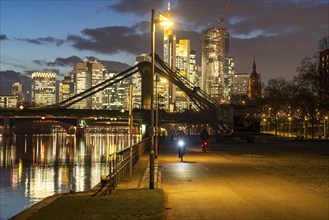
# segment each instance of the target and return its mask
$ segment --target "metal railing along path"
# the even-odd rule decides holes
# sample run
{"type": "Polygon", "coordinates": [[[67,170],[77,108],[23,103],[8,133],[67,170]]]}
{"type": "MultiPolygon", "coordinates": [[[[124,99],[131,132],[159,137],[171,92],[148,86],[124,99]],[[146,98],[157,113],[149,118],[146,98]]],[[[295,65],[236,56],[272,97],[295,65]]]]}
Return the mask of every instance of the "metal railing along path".
{"type": "Polygon", "coordinates": [[[99,189],[92,196],[105,195],[109,192],[110,193],[116,188],[118,183],[126,176],[129,175],[130,169],[130,161],[132,161],[132,165],[134,166],[138,160],[143,154],[149,150],[150,142],[150,138],[147,138],[132,146],[132,160],[130,157],[130,147],[124,148],[123,150],[115,152],[109,155],[108,158],[109,174],[102,177],[99,189]]]}

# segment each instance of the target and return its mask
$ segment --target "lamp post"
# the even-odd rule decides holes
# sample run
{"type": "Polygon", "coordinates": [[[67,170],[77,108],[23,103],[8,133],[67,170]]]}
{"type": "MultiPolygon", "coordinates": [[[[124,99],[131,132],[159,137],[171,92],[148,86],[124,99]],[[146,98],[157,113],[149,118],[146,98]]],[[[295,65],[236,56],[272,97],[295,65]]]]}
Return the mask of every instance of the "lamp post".
{"type": "Polygon", "coordinates": [[[327,125],[326,127],[327,124],[328,116],[325,116],[324,123],[324,139],[326,139],[327,135],[327,125]]]}
{"type": "Polygon", "coordinates": [[[292,118],[290,117],[288,117],[288,137],[290,137],[291,129],[291,122],[292,118]]]}
{"type": "MultiPolygon", "coordinates": [[[[173,24],[168,17],[163,16],[165,15],[160,14],[159,19],[155,19],[154,10],[153,8],[152,10],[151,25],[151,72],[150,89],[151,99],[150,97],[151,123],[150,121],[151,127],[150,131],[151,141],[150,163],[150,182],[149,187],[150,189],[154,189],[154,171],[155,149],[155,140],[154,133],[156,133],[158,129],[156,127],[155,132],[154,130],[154,109],[153,105],[154,99],[153,95],[154,87],[155,65],[155,26],[158,22],[159,23],[163,26],[170,26],[173,24]]],[[[157,144],[157,139],[156,142],[157,144]]]]}
{"type": "Polygon", "coordinates": [[[150,173],[149,178],[150,176],[149,187],[150,189],[154,189],[154,158],[155,160],[154,153],[154,139],[153,135],[154,131],[154,121],[153,102],[153,90],[154,84],[153,79],[154,81],[155,67],[155,24],[154,13],[154,9],[152,9],[151,28],[151,68],[150,87],[150,104],[151,120],[150,124],[151,130],[150,128],[151,143],[150,162],[150,173]]]}
{"type": "Polygon", "coordinates": [[[159,96],[158,91],[158,75],[157,73],[155,77],[156,83],[156,88],[155,86],[156,92],[155,91],[156,95],[156,105],[155,120],[156,124],[155,125],[155,159],[157,159],[158,153],[158,149],[159,139],[158,141],[159,135],[159,128],[158,124],[159,118],[159,99],[158,94],[159,96]]]}

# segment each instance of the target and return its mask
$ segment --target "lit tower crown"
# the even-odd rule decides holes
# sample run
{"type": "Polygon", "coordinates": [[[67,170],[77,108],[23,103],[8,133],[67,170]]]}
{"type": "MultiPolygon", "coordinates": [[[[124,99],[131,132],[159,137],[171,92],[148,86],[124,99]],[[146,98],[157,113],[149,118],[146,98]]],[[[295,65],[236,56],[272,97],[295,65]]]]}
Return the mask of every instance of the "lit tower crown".
{"type": "MultiPolygon", "coordinates": [[[[164,26],[164,57],[163,57],[165,62],[172,67],[175,65],[174,62],[175,57],[174,48],[169,48],[171,47],[175,47],[176,43],[176,36],[174,35],[173,34],[172,28],[170,26],[166,26],[165,28],[164,26]]],[[[168,0],[168,10],[165,16],[170,19],[170,0],[168,0]]]]}

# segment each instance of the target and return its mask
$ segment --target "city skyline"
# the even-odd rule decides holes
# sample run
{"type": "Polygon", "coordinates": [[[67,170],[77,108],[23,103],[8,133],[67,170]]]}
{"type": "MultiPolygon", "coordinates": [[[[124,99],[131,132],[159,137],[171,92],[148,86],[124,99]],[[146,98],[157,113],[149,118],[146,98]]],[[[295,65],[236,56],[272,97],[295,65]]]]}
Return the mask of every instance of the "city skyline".
{"type": "MultiPolygon", "coordinates": [[[[49,2],[33,1],[1,1],[1,32],[0,38],[1,64],[0,71],[13,70],[22,74],[48,70],[56,72],[63,76],[68,76],[78,59],[90,57],[103,61],[114,61],[133,65],[137,55],[150,52],[150,25],[151,9],[154,8],[157,14],[167,10],[168,1],[131,1],[127,0],[115,1],[53,1],[49,2]]],[[[317,43],[320,39],[328,34],[328,1],[236,1],[177,1],[171,0],[171,15],[175,22],[173,29],[178,39],[191,39],[191,49],[197,51],[197,63],[201,66],[201,32],[212,24],[217,25],[219,16],[224,14],[224,24],[230,35],[230,53],[235,59],[235,72],[252,72],[253,59],[256,58],[257,68],[262,77],[262,81],[266,83],[269,79],[283,77],[289,80],[296,74],[296,69],[304,56],[313,56],[317,50],[317,43]]],[[[163,30],[158,26],[156,32],[157,52],[162,57],[163,30]]]]}

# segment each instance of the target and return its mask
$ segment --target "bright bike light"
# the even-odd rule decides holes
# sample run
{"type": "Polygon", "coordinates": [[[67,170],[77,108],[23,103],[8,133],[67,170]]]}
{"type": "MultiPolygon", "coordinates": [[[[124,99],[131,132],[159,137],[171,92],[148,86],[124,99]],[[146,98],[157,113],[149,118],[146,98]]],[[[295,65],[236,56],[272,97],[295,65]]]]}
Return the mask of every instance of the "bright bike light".
{"type": "Polygon", "coordinates": [[[180,140],[178,142],[178,146],[180,147],[184,146],[184,141],[180,140]]]}

